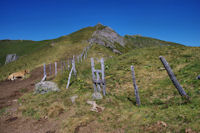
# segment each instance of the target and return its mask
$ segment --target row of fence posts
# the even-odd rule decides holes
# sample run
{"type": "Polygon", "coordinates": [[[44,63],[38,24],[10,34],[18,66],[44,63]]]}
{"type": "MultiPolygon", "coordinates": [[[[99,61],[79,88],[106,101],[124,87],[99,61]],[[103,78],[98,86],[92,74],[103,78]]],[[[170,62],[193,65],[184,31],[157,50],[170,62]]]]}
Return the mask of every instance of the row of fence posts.
{"type": "MultiPolygon", "coordinates": [[[[60,62],[61,66],[61,73],[63,74],[66,69],[71,72],[69,74],[67,85],[66,87],[68,90],[69,86],[72,73],[73,71],[75,76],[76,76],[77,70],[76,72],[75,61],[77,58],[77,63],[83,63],[81,62],[87,58],[88,50],[91,48],[92,44],[90,44],[90,45],[84,48],[83,52],[79,55],[76,56],[76,59],[74,55],[73,58],[69,60],[67,60],[67,67],[66,65],[66,61],[62,61],[60,62]],[[71,66],[71,70],[70,70],[70,66],[71,66]]],[[[45,81],[47,76],[46,69],[46,65],[44,62],[43,69],[43,77],[41,81],[45,81]]],[[[57,76],[58,70],[57,62],[55,62],[55,72],[54,76],[57,76]]],[[[52,74],[51,62],[49,65],[49,76],[53,75],[52,74]]]]}
{"type": "MultiPolygon", "coordinates": [[[[102,90],[104,97],[106,94],[106,89],[105,72],[104,60],[102,57],[100,61],[101,65],[101,70],[95,69],[94,58],[91,58],[91,64],[92,76],[92,80],[95,94],[97,92],[99,92],[100,94],[101,90],[102,90]]],[[[176,78],[171,68],[168,63],[164,57],[161,56],[159,57],[171,80],[174,85],[181,96],[187,98],[185,99],[189,99],[189,97],[184,90],[176,78]]],[[[131,66],[132,78],[133,82],[133,86],[135,90],[134,92],[135,94],[136,101],[136,105],[140,106],[141,104],[140,98],[139,95],[139,90],[136,84],[136,80],[135,75],[134,66],[131,66]]],[[[75,77],[76,75],[77,77],[77,73],[75,65],[75,56],[73,56],[73,58],[71,61],[71,71],[70,68],[70,64],[68,59],[67,64],[68,64],[67,67],[69,72],[69,69],[70,71],[66,88],[67,89],[69,88],[71,76],[73,72],[75,77]]],[[[80,55],[76,57],[77,59],[78,64],[80,60],[81,63],[83,59],[86,59],[87,55],[87,51],[88,51],[91,45],[88,47],[86,47],[80,55]]],[[[66,65],[65,61],[61,61],[61,72],[65,71],[66,69],[66,65]]],[[[44,75],[42,81],[44,81],[45,80],[47,76],[46,70],[46,66],[44,63],[44,75]]],[[[55,77],[57,74],[57,62],[55,62],[55,77]]],[[[52,73],[51,68],[51,64],[49,64],[49,74],[51,75],[52,73]]]]}
{"type": "MultiPolygon", "coordinates": [[[[94,93],[97,92],[101,92],[101,90],[103,91],[103,94],[105,97],[106,93],[106,88],[105,73],[104,60],[102,57],[100,61],[101,63],[101,70],[99,70],[95,69],[94,59],[92,58],[91,57],[91,62],[92,76],[92,80],[94,89],[94,93]],[[100,79],[100,78],[100,73],[102,77],[102,79],[100,79]],[[102,86],[103,89],[101,89],[101,86],[102,86]]],[[[189,100],[189,97],[184,90],[176,78],[176,77],[173,72],[171,68],[168,63],[164,57],[161,56],[159,57],[170,78],[173,84],[176,88],[180,95],[188,100],[189,100]]],[[[135,67],[131,66],[132,77],[134,90],[136,101],[136,105],[140,106],[141,104],[141,103],[139,95],[139,90],[137,84],[136,86],[136,81],[134,68],[135,67]]]]}

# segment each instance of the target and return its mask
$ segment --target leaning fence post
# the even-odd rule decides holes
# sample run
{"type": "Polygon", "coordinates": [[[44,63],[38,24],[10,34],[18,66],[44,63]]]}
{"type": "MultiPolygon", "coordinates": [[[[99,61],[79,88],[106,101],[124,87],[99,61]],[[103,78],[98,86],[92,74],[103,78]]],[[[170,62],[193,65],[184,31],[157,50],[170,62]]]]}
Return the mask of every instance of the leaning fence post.
{"type": "Polygon", "coordinates": [[[57,62],[55,62],[55,77],[57,74],[57,62]]]}
{"type": "Polygon", "coordinates": [[[186,98],[187,99],[189,99],[189,97],[184,90],[181,85],[180,85],[173,72],[171,69],[171,68],[168,63],[164,57],[161,56],[159,57],[167,72],[171,80],[178,91],[180,95],[186,98]]]}
{"type": "Polygon", "coordinates": [[[77,73],[75,65],[75,56],[73,56],[72,65],[72,66],[74,73],[75,77],[77,74],[77,73]]]}
{"type": "Polygon", "coordinates": [[[97,92],[96,83],[94,82],[95,80],[95,76],[94,69],[95,71],[94,66],[94,60],[95,59],[91,58],[91,64],[92,76],[93,82],[94,92],[97,92]]]}
{"type": "Polygon", "coordinates": [[[70,88],[69,87],[71,76],[73,69],[73,67],[72,67],[70,72],[69,75],[67,84],[66,89],[70,88]]]}
{"type": "Polygon", "coordinates": [[[105,75],[104,71],[105,72],[104,60],[105,59],[101,58],[101,66],[102,74],[102,78],[103,90],[103,94],[105,97],[106,93],[106,88],[105,75]]]}
{"type": "Polygon", "coordinates": [[[141,105],[140,100],[138,89],[137,85],[136,84],[135,75],[134,68],[135,67],[131,66],[132,76],[133,81],[133,85],[135,89],[136,105],[140,106],[141,105]]]}

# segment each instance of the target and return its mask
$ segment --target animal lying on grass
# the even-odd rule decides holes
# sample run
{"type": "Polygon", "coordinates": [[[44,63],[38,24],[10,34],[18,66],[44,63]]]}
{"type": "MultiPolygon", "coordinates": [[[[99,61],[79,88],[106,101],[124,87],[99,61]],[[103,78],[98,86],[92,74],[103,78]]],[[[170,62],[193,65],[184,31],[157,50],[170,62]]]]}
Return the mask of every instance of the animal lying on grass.
{"type": "Polygon", "coordinates": [[[23,70],[23,71],[12,73],[12,74],[8,76],[8,80],[12,80],[12,81],[18,78],[24,79],[27,73],[28,75],[29,71],[27,70],[23,70]]]}

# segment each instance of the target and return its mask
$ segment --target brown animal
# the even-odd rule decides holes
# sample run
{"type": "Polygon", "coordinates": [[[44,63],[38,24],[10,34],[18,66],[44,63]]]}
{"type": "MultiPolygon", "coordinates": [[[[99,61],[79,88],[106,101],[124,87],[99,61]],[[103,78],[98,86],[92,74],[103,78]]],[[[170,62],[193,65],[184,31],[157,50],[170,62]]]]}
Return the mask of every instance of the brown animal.
{"type": "Polygon", "coordinates": [[[8,80],[12,80],[12,81],[18,78],[20,78],[24,79],[26,74],[30,73],[29,72],[28,70],[23,70],[23,71],[12,73],[12,74],[8,76],[8,80]]]}

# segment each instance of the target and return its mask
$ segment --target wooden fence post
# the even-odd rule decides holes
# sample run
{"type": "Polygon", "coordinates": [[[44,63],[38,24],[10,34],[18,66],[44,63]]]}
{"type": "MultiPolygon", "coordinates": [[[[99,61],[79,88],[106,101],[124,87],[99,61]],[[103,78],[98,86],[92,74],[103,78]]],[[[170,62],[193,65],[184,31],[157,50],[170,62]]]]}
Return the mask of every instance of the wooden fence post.
{"type": "Polygon", "coordinates": [[[57,62],[55,62],[55,77],[57,74],[57,62]]]}
{"type": "Polygon", "coordinates": [[[136,105],[140,106],[141,104],[139,95],[138,88],[136,84],[135,75],[134,68],[135,67],[131,66],[132,76],[133,81],[133,85],[135,89],[136,105]]]}
{"type": "Polygon", "coordinates": [[[70,88],[69,87],[71,76],[73,69],[73,67],[72,67],[70,72],[69,75],[67,84],[66,89],[70,88]]]}
{"type": "Polygon", "coordinates": [[[77,72],[75,66],[75,57],[73,56],[72,62],[72,66],[71,70],[69,74],[68,80],[66,88],[67,90],[69,88],[71,77],[73,71],[74,73],[74,75],[77,76],[77,72]]]}
{"type": "Polygon", "coordinates": [[[94,82],[95,80],[95,75],[94,70],[95,72],[94,65],[94,60],[95,59],[91,58],[91,64],[92,76],[93,82],[94,92],[97,92],[96,83],[94,82]]]}
{"type": "Polygon", "coordinates": [[[168,63],[165,59],[165,58],[161,56],[159,57],[167,72],[172,82],[178,91],[181,96],[187,98],[185,99],[189,99],[189,97],[184,90],[181,85],[180,85],[173,72],[171,69],[171,68],[168,63]]]}
{"type": "Polygon", "coordinates": [[[72,65],[72,66],[74,73],[75,77],[77,74],[77,73],[75,65],[75,56],[73,56],[72,65]]]}

